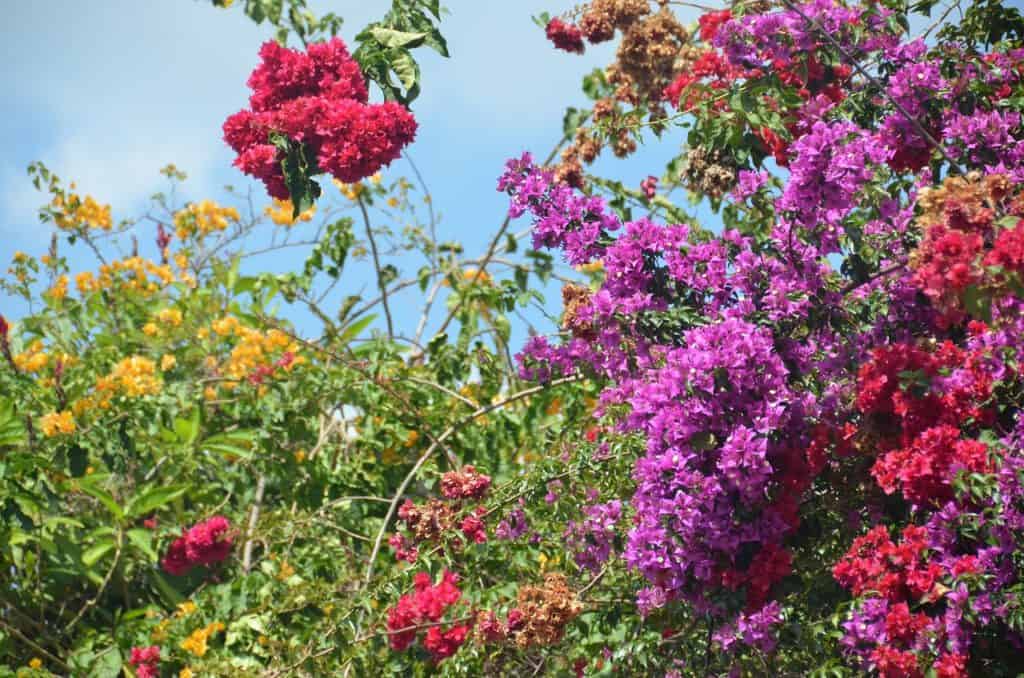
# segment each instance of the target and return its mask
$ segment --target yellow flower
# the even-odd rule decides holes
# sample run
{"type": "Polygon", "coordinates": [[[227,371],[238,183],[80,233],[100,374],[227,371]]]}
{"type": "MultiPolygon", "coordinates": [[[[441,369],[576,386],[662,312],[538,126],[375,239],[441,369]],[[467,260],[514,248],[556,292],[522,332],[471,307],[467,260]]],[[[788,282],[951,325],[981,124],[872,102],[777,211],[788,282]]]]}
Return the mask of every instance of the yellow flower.
{"type": "Polygon", "coordinates": [[[66,297],[68,289],[68,275],[60,275],[56,280],[53,286],[44,294],[47,296],[56,301],[62,300],[66,297]]]}
{"type": "Polygon", "coordinates": [[[280,581],[285,581],[295,574],[295,570],[287,561],[283,561],[280,566],[279,572],[275,577],[280,581]]]}
{"type": "Polygon", "coordinates": [[[43,663],[41,659],[36,656],[29,661],[28,666],[33,669],[39,669],[42,667],[43,663]]]}
{"type": "Polygon", "coordinates": [[[36,340],[29,346],[27,350],[14,356],[14,362],[20,371],[32,373],[39,372],[49,364],[49,356],[44,352],[42,341],[36,340]]]}
{"type": "Polygon", "coordinates": [[[184,667],[179,673],[178,678],[193,678],[194,675],[192,671],[189,667],[184,667]]]}
{"type": "Polygon", "coordinates": [[[266,207],[264,211],[266,215],[270,217],[271,221],[277,225],[290,227],[299,222],[307,222],[312,219],[316,211],[315,205],[300,213],[298,217],[293,217],[294,207],[291,200],[280,200],[275,198],[272,205],[266,207]]]}
{"type": "Polygon", "coordinates": [[[220,207],[216,202],[209,200],[204,200],[198,203],[192,203],[175,214],[174,221],[178,238],[184,240],[190,236],[196,234],[203,236],[213,232],[226,230],[230,221],[238,222],[240,218],[238,211],[231,207],[220,207]]]}
{"type": "Polygon", "coordinates": [[[159,334],[159,327],[154,323],[150,322],[145,324],[142,329],[143,333],[151,337],[155,336],[159,334]]]}
{"type": "Polygon", "coordinates": [[[370,177],[371,184],[378,185],[382,182],[382,176],[380,172],[377,172],[370,177]]]}
{"type": "Polygon", "coordinates": [[[336,186],[345,197],[353,201],[357,200],[365,188],[365,187],[362,183],[346,184],[336,179],[333,181],[336,186]]]}
{"type": "Polygon", "coordinates": [[[167,354],[161,357],[160,367],[162,371],[167,371],[174,368],[176,364],[176,356],[169,354],[167,354]]]}
{"type": "Polygon", "coordinates": [[[549,403],[546,409],[546,414],[550,416],[556,415],[561,411],[562,405],[561,399],[556,397],[549,403]]]}
{"type": "Polygon", "coordinates": [[[195,612],[197,608],[194,602],[190,600],[187,600],[178,604],[175,614],[175,618],[183,618],[188,616],[195,612]]]}
{"type": "Polygon", "coordinates": [[[207,386],[204,390],[204,399],[208,401],[212,401],[217,399],[218,395],[216,388],[211,386],[207,386]]]}
{"type": "Polygon", "coordinates": [[[205,655],[208,649],[207,642],[210,636],[225,629],[224,623],[214,622],[201,629],[197,629],[187,638],[180,643],[181,649],[188,651],[196,656],[201,657],[205,655]]]}
{"type": "Polygon", "coordinates": [[[80,295],[85,295],[98,289],[98,284],[92,272],[87,271],[76,274],[75,279],[76,287],[80,295]]]}
{"type": "Polygon", "coordinates": [[[111,395],[118,393],[133,397],[157,394],[160,390],[162,384],[157,376],[157,367],[154,361],[141,356],[132,356],[122,360],[116,364],[110,374],[97,379],[96,391],[111,395]]]}
{"type": "Polygon", "coordinates": [[[181,324],[183,316],[180,310],[172,308],[160,310],[156,315],[156,320],[164,324],[176,327],[181,324]]]}
{"type": "Polygon", "coordinates": [[[307,456],[307,452],[303,449],[299,449],[293,453],[296,463],[301,463],[305,460],[307,456]]]}
{"type": "Polygon", "coordinates": [[[54,221],[61,230],[90,229],[97,229],[109,231],[113,225],[110,205],[100,205],[92,196],[87,195],[83,198],[75,193],[55,196],[50,206],[54,211],[54,221]]]}
{"type": "Polygon", "coordinates": [[[76,429],[76,424],[70,411],[61,411],[47,414],[43,416],[40,422],[40,427],[45,437],[52,437],[63,434],[68,435],[74,433],[76,429]]]}
{"type": "Polygon", "coordinates": [[[157,623],[157,624],[151,632],[150,636],[152,640],[158,642],[166,640],[167,636],[167,628],[170,624],[172,620],[166,619],[157,623]]]}
{"type": "Polygon", "coordinates": [[[388,198],[386,202],[388,206],[393,208],[397,208],[399,204],[399,199],[393,196],[388,198]]]}
{"type": "Polygon", "coordinates": [[[405,447],[411,447],[416,444],[420,437],[419,431],[411,430],[407,435],[405,442],[405,447]]]}

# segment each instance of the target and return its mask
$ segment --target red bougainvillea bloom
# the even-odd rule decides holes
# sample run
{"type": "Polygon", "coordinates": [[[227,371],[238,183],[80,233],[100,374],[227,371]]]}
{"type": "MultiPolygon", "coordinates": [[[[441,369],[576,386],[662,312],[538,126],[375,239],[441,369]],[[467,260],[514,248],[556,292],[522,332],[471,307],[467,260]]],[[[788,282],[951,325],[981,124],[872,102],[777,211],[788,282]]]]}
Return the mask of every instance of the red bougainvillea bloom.
{"type": "Polygon", "coordinates": [[[960,430],[951,426],[939,426],[924,431],[910,446],[887,453],[876,461],[871,471],[880,486],[888,495],[900,489],[907,500],[919,506],[952,498],[952,489],[950,483],[958,469],[964,469],[974,472],[987,472],[991,470],[987,455],[988,448],[984,443],[973,440],[960,440],[960,430]]]}
{"type": "Polygon", "coordinates": [[[444,474],[441,480],[442,495],[449,499],[482,499],[491,485],[491,477],[477,472],[473,465],[465,465],[461,471],[451,471],[444,474]]]}
{"type": "Polygon", "coordinates": [[[732,16],[730,9],[716,12],[708,12],[700,16],[699,21],[699,31],[700,39],[705,42],[710,42],[714,38],[722,24],[731,20],[732,16]]]}
{"type": "Polygon", "coordinates": [[[968,674],[966,666],[967,659],[964,655],[948,653],[943,653],[934,666],[937,678],[968,678],[968,674]]]}
{"type": "Polygon", "coordinates": [[[649,200],[654,198],[656,194],[658,182],[657,178],[653,176],[649,176],[640,183],[641,190],[647,199],[649,200]]]}
{"type": "Polygon", "coordinates": [[[894,603],[906,598],[908,591],[918,599],[931,594],[935,580],[940,573],[932,564],[923,567],[922,556],[926,548],[927,538],[925,527],[909,526],[903,529],[903,538],[899,544],[893,543],[885,526],[880,525],[855,540],[848,551],[833,568],[833,577],[856,596],[873,590],[894,603]]]}
{"type": "Polygon", "coordinates": [[[173,575],[184,575],[194,567],[201,565],[208,566],[223,561],[231,553],[232,539],[228,532],[230,528],[230,522],[222,516],[215,516],[205,521],[199,523],[184,531],[182,535],[172,543],[162,561],[163,569],[173,575]]]}
{"type": "Polygon", "coordinates": [[[159,665],[161,648],[158,646],[143,647],[132,647],[130,656],[129,663],[135,670],[135,674],[137,678],[159,678],[160,674],[159,669],[159,665]]]}
{"type": "Polygon", "coordinates": [[[991,266],[999,266],[1008,271],[1024,275],[1024,220],[1020,220],[1012,229],[1007,229],[1000,232],[991,250],[986,257],[985,264],[991,266]]]}
{"type": "Polygon", "coordinates": [[[475,543],[485,543],[487,540],[486,526],[481,517],[486,512],[486,508],[481,506],[471,515],[465,517],[460,524],[460,529],[469,541],[475,543]]]}
{"type": "Polygon", "coordinates": [[[871,660],[874,664],[880,676],[884,678],[921,678],[923,674],[918,665],[917,655],[909,651],[898,650],[889,646],[882,645],[876,648],[871,655],[871,660]]]}
{"type": "MultiPolygon", "coordinates": [[[[396,605],[388,611],[387,624],[390,645],[394,650],[403,651],[414,643],[422,625],[436,623],[461,597],[461,592],[457,586],[458,576],[446,569],[439,584],[432,584],[429,574],[420,571],[414,578],[415,592],[400,597],[396,605]]],[[[470,625],[454,625],[445,631],[440,624],[427,627],[424,645],[435,661],[441,661],[455,653],[468,636],[470,625]]]]}
{"type": "Polygon", "coordinates": [[[583,54],[585,49],[582,32],[579,28],[572,24],[567,23],[558,18],[553,18],[548,23],[546,29],[546,36],[556,48],[562,50],[572,53],[583,54]]]}
{"type": "Polygon", "coordinates": [[[234,164],[245,173],[262,180],[271,196],[284,200],[290,197],[281,168],[282,152],[271,143],[271,135],[277,133],[303,145],[309,157],[316,160],[316,170],[329,173],[340,181],[352,183],[372,174],[398,157],[402,149],[414,139],[417,125],[410,112],[397,103],[369,104],[365,79],[341,40],[335,37],[328,42],[311,45],[305,53],[284,47],[272,41],[264,44],[260,51],[261,62],[247,82],[251,89],[250,108],[230,116],[223,125],[224,139],[238,154],[234,164]]]}

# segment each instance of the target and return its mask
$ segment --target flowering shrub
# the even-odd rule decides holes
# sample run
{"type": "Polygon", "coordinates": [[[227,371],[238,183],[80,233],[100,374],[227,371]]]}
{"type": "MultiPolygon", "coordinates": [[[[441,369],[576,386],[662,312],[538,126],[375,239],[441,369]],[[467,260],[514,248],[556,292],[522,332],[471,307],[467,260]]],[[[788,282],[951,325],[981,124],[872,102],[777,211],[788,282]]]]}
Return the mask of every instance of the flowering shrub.
{"type": "Polygon", "coordinates": [[[260,50],[261,63],[253,72],[248,82],[251,91],[250,108],[230,116],[224,123],[225,141],[239,154],[234,164],[244,172],[261,180],[273,198],[294,201],[295,217],[308,208],[320,192],[305,185],[309,176],[325,172],[342,182],[353,183],[370,176],[393,161],[415,137],[416,123],[411,114],[398,103],[369,104],[366,83],[358,65],[351,57],[342,41],[336,37],[327,42],[310,45],[305,53],[268,41],[260,50]]]}
{"type": "MultiPolygon", "coordinates": [[[[509,201],[508,218],[480,258],[435,239],[436,219],[421,224],[413,203],[431,198],[421,185],[381,174],[416,136],[408,105],[418,89],[410,50],[425,44],[446,55],[433,0],[405,0],[357,35],[354,54],[336,36],[337,16],[314,17],[302,1],[244,0],[243,12],[280,30],[250,77],[250,105],[223,125],[238,168],[265,183],[270,204],[245,206],[234,196],[179,205],[159,194],[146,222],[115,221],[112,208],[32,165],[56,237],[45,255],[14,254],[1,289],[30,310],[0,317],[0,565],[14,582],[0,598],[0,642],[8,673],[72,675],[608,675],[1013,676],[1023,671],[1024,421],[1020,370],[1024,324],[1024,82],[1024,20],[1001,2],[973,3],[956,24],[943,18],[925,40],[907,32],[908,16],[935,3],[746,2],[692,16],[670,2],[595,0],[539,22],[553,48],[578,55],[589,44],[618,40],[613,65],[584,79],[590,110],[569,109],[549,164],[527,153],[509,160],[496,185],[509,201]],[[687,129],[685,145],[658,176],[648,167],[628,185],[588,171],[605,146],[622,158],[677,124],[687,129]],[[311,232],[302,269],[277,275],[260,272],[230,245],[267,233],[271,252],[311,232]],[[553,280],[562,281],[560,320],[520,342],[510,323],[553,280]],[[327,292],[354,279],[377,289],[328,309],[327,292]],[[64,249],[83,243],[100,258],[93,270],[71,271],[64,249]],[[532,249],[521,255],[510,220],[529,220],[532,249]],[[422,254],[422,267],[408,276],[387,252],[422,254]],[[426,309],[416,326],[404,329],[395,304],[426,309]],[[301,310],[317,320],[312,336],[281,315],[301,310]],[[322,192],[312,176],[331,174],[339,191],[322,192]],[[131,235],[139,245],[125,258],[113,243],[131,235]],[[677,200],[686,191],[700,219],[677,200]],[[375,86],[386,103],[369,104],[375,86]]],[[[175,184],[186,177],[171,165],[163,173],[175,184]]]]}

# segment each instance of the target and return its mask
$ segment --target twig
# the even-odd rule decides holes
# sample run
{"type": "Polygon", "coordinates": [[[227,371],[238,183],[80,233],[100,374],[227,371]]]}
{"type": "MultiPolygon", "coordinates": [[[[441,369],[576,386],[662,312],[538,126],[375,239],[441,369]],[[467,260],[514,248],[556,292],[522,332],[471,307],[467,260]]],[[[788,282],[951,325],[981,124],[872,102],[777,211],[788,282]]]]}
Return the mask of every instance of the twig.
{"type": "Polygon", "coordinates": [[[12,626],[2,619],[0,619],[0,625],[15,637],[40,654],[44,656],[70,674],[72,668],[61,659],[33,641],[27,637],[16,627],[12,626]]]}
{"type": "Polygon", "coordinates": [[[953,169],[962,174],[963,172],[956,161],[951,158],[943,147],[920,122],[916,117],[912,115],[897,101],[893,98],[877,79],[861,66],[858,60],[854,59],[841,45],[830,32],[824,29],[816,20],[808,16],[790,0],[782,0],[783,4],[789,9],[797,14],[812,28],[818,31],[840,54],[848,63],[879,90],[882,94],[915,128],[928,143],[940,153],[953,169]]]}
{"type": "Polygon", "coordinates": [[[96,605],[108,586],[113,575],[119,564],[123,546],[123,531],[119,528],[116,534],[115,552],[113,561],[104,578],[101,583],[97,593],[89,600],[85,603],[79,611],[66,626],[64,630],[65,634],[69,632],[84,616],[90,609],[96,605]]]}
{"type": "Polygon", "coordinates": [[[480,416],[511,403],[536,394],[550,388],[566,383],[577,381],[580,377],[573,375],[521,391],[500,401],[481,407],[472,413],[454,423],[437,438],[432,443],[418,460],[402,482],[392,499],[387,513],[375,540],[373,549],[370,555],[365,576],[364,585],[368,585],[372,578],[375,561],[389,524],[405,491],[421,468],[445,440],[465,425],[480,416]]]}
{"type": "Polygon", "coordinates": [[[253,536],[259,517],[260,511],[265,489],[266,480],[265,475],[260,475],[257,482],[257,486],[253,504],[251,508],[247,529],[246,538],[243,554],[243,572],[247,574],[251,567],[252,549],[254,541],[253,536]]]}
{"type": "Polygon", "coordinates": [[[385,315],[388,333],[389,338],[394,338],[394,332],[393,322],[389,306],[387,292],[387,286],[383,275],[383,271],[381,267],[379,254],[365,203],[361,194],[356,198],[363,217],[367,235],[371,248],[371,252],[377,276],[378,286],[380,290],[382,307],[385,315]]]}

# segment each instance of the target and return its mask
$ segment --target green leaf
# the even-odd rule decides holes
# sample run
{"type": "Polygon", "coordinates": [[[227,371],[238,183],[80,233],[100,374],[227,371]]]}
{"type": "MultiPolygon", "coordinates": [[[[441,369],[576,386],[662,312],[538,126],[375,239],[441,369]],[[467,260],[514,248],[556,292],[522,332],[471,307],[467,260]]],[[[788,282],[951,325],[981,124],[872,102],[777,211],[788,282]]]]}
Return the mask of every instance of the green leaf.
{"type": "Polygon", "coordinates": [[[88,467],[88,452],[80,445],[74,443],[68,451],[68,461],[71,477],[80,478],[84,476],[88,467]]]}
{"type": "Polygon", "coordinates": [[[320,172],[314,158],[310,158],[308,150],[304,144],[293,141],[280,133],[271,133],[270,142],[280,150],[284,152],[284,157],[281,161],[282,172],[293,204],[293,218],[298,218],[301,213],[311,208],[322,193],[318,183],[311,178],[320,172]]]}
{"type": "Polygon", "coordinates": [[[189,419],[179,418],[174,419],[174,429],[179,442],[191,448],[198,436],[200,431],[201,408],[197,407],[192,410],[189,419]]]}
{"type": "Polygon", "coordinates": [[[371,314],[360,319],[352,324],[341,334],[340,339],[343,343],[348,343],[358,337],[362,331],[366,329],[378,316],[375,314],[371,314]]]}
{"type": "Polygon", "coordinates": [[[391,48],[397,48],[416,47],[422,45],[427,37],[427,33],[423,32],[406,32],[380,26],[376,26],[368,29],[369,33],[380,43],[386,47],[391,48]]]}
{"type": "Polygon", "coordinates": [[[107,476],[88,476],[88,480],[80,482],[80,487],[82,491],[96,499],[107,508],[114,517],[119,521],[123,520],[125,516],[123,511],[110,493],[95,484],[107,476]]]}
{"type": "Polygon", "coordinates": [[[105,555],[109,552],[114,549],[115,544],[113,538],[108,538],[87,549],[82,555],[81,559],[84,565],[91,568],[105,555]]]}
{"type": "MultiPolygon", "coordinates": [[[[403,86],[411,93],[419,80],[420,74],[418,65],[409,52],[403,51],[397,54],[390,62],[391,67],[398,77],[403,86]]],[[[406,103],[416,97],[406,94],[406,103]]]]}
{"type": "Polygon", "coordinates": [[[256,432],[252,430],[239,430],[212,436],[200,443],[200,448],[226,456],[248,459],[252,454],[256,432]]]}
{"type": "Polygon", "coordinates": [[[184,495],[189,489],[189,485],[174,485],[170,486],[159,486],[152,488],[133,498],[128,504],[126,513],[129,518],[136,518],[145,516],[184,495]]]}
{"type": "Polygon", "coordinates": [[[159,556],[153,548],[152,543],[153,534],[149,529],[134,528],[127,531],[127,536],[130,542],[140,551],[150,559],[150,562],[158,562],[159,556]]]}

